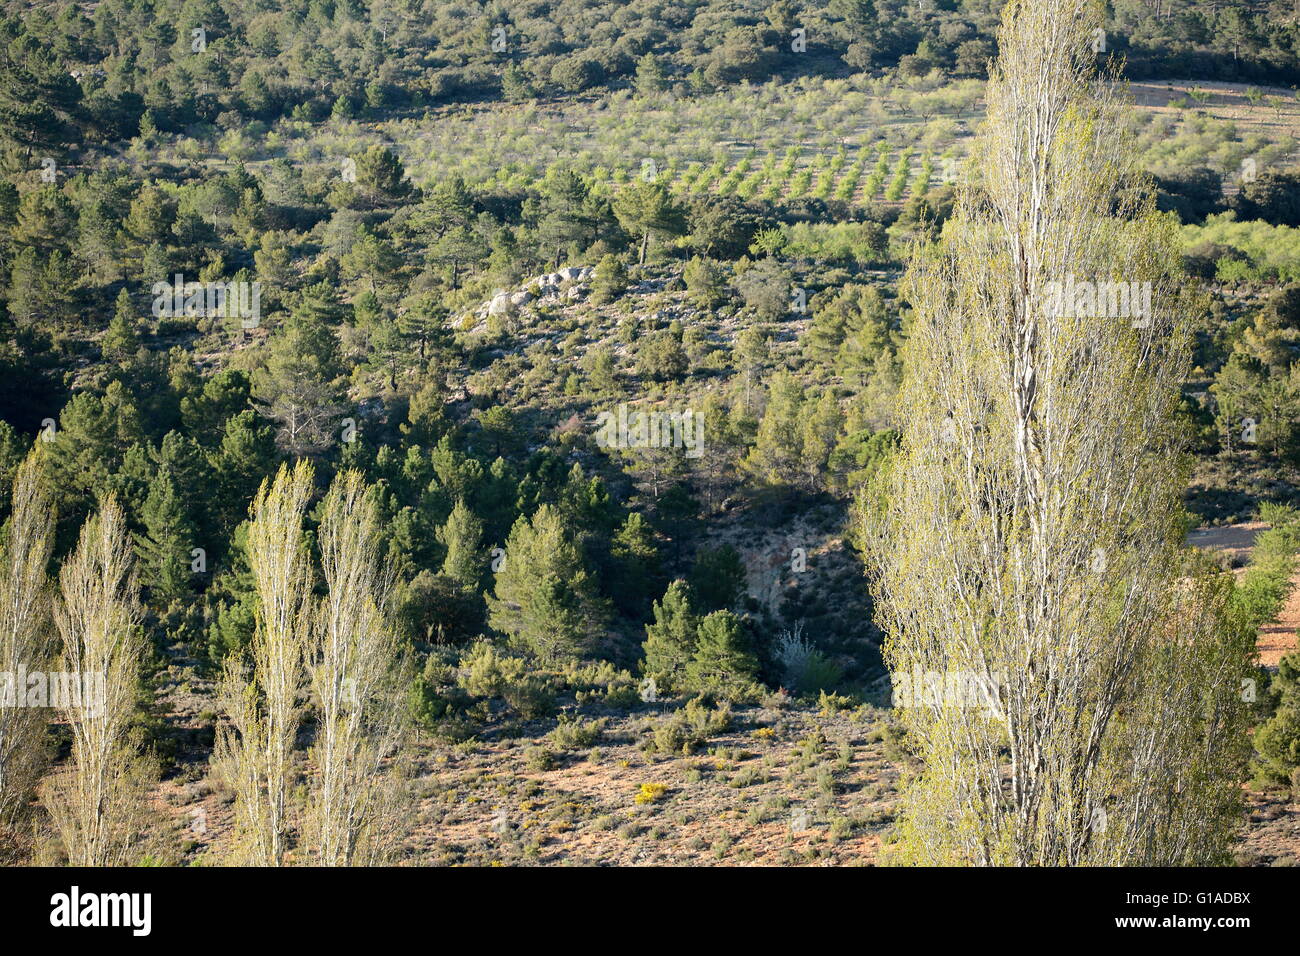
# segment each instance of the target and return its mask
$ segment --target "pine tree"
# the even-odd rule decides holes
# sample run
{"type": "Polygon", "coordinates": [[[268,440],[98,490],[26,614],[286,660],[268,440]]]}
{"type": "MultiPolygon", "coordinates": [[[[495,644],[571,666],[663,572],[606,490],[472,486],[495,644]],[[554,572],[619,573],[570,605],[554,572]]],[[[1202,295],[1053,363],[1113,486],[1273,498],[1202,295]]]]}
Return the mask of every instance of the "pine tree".
{"type": "Polygon", "coordinates": [[[1225,449],[1230,452],[1243,447],[1249,448],[1256,436],[1248,425],[1252,420],[1257,426],[1262,406],[1260,397],[1268,377],[1259,362],[1243,352],[1234,351],[1218,372],[1209,390],[1215,401],[1215,418],[1225,449]]]}
{"type": "Polygon", "coordinates": [[[637,62],[635,85],[638,94],[644,97],[654,97],[666,88],[667,83],[663,69],[657,57],[652,53],[646,52],[637,62]]]}
{"type": "Polygon", "coordinates": [[[607,254],[596,266],[593,277],[591,299],[594,303],[601,304],[611,302],[624,292],[628,284],[627,273],[621,259],[607,254]]]}
{"type": "Polygon", "coordinates": [[[278,423],[277,442],[287,454],[298,457],[322,451],[335,440],[335,427],[341,411],[342,394],[336,382],[339,372],[337,341],[321,315],[332,305],[333,295],[322,296],[308,289],[307,297],[282,328],[271,337],[266,365],[254,374],[254,398],[265,410],[265,415],[278,423]]]}
{"type": "Polygon", "coordinates": [[[749,646],[749,641],[741,620],[732,612],[723,610],[710,613],[699,622],[695,652],[686,667],[686,684],[692,690],[726,690],[753,680],[757,673],[757,662],[749,646]]]}
{"type": "Polygon", "coordinates": [[[800,434],[800,461],[803,474],[803,483],[810,492],[815,492],[826,485],[829,460],[836,446],[844,424],[844,416],[832,391],[826,390],[815,403],[805,402],[802,411],[804,419],[800,434]]]}
{"type": "Polygon", "coordinates": [[[691,585],[699,607],[706,611],[711,611],[731,608],[738,603],[747,583],[747,574],[740,555],[732,545],[725,544],[715,548],[702,548],[697,555],[691,578],[691,585]]]}
{"type": "Polygon", "coordinates": [[[637,262],[644,265],[652,237],[682,235],[685,231],[684,212],[674,201],[666,186],[657,182],[638,182],[623,189],[613,201],[614,213],[627,232],[641,237],[637,262]]]}
{"type": "Polygon", "coordinates": [[[834,368],[847,382],[861,386],[883,352],[893,353],[888,313],[879,291],[874,287],[857,287],[855,294],[848,297],[849,301],[840,303],[840,308],[844,310],[844,334],[832,356],[834,368]]]}
{"type": "Polygon", "coordinates": [[[760,423],[755,445],[745,462],[745,467],[765,482],[776,485],[796,483],[802,474],[802,451],[801,438],[804,395],[803,387],[792,374],[782,371],[774,375],[769,389],[767,405],[760,423]]]}
{"type": "Polygon", "coordinates": [[[413,193],[414,189],[406,177],[404,165],[395,152],[389,147],[378,145],[371,147],[356,160],[356,181],[376,205],[387,205],[403,201],[413,193]]]}
{"type": "Polygon", "coordinates": [[[145,530],[137,539],[136,549],[141,563],[141,580],[150,590],[154,606],[165,606],[173,599],[182,597],[192,592],[191,551],[197,544],[198,533],[186,512],[184,500],[170,468],[158,471],[150,485],[140,518],[145,530]]]}
{"type": "Polygon", "coordinates": [[[552,250],[552,260],[557,267],[571,250],[580,250],[595,240],[600,214],[600,210],[587,182],[577,173],[569,169],[556,167],[549,170],[540,185],[541,196],[536,213],[538,217],[537,230],[538,240],[546,250],[552,250]]]}
{"type": "Polygon", "coordinates": [[[120,291],[115,304],[115,313],[105,333],[101,343],[101,350],[105,359],[112,362],[125,363],[133,359],[140,344],[134,307],[126,288],[120,291]]]}
{"type": "Polygon", "coordinates": [[[98,493],[112,487],[114,475],[120,468],[127,449],[144,439],[143,427],[133,399],[121,382],[111,382],[101,397],[87,391],[74,395],[61,412],[58,427],[50,447],[50,456],[62,515],[87,512],[98,493]]]}
{"type": "Polygon", "coordinates": [[[503,565],[496,572],[494,593],[487,598],[490,626],[508,635],[514,643],[551,665],[576,658],[590,646],[605,616],[591,577],[558,511],[550,505],[542,505],[531,519],[521,516],[507,538],[503,565]]]}
{"type": "Polygon", "coordinates": [[[249,524],[246,520],[236,527],[231,536],[224,569],[216,575],[205,596],[214,612],[206,634],[208,662],[221,671],[228,655],[245,653],[255,632],[258,598],[254,580],[247,559],[247,536],[249,524]]]}
{"type": "Polygon", "coordinates": [[[726,285],[724,276],[721,270],[713,260],[694,256],[683,269],[683,279],[687,287],[688,297],[693,304],[704,309],[712,308],[726,299],[726,285]]]}
{"type": "Polygon", "coordinates": [[[638,618],[645,614],[646,602],[660,584],[661,566],[653,530],[641,512],[630,512],[612,539],[610,556],[612,561],[610,593],[614,595],[615,604],[625,613],[638,618]]]}
{"type": "Polygon", "coordinates": [[[437,532],[437,538],[447,551],[441,572],[464,589],[475,589],[479,586],[486,563],[483,547],[483,529],[480,521],[462,500],[457,500],[447,521],[437,532]]]}
{"type": "Polygon", "coordinates": [[[248,409],[252,383],[244,370],[227,368],[200,382],[198,390],[188,387],[183,388],[186,393],[180,400],[181,419],[188,434],[205,447],[211,448],[219,445],[223,437],[227,420],[248,409]]]}
{"type": "Polygon", "coordinates": [[[521,70],[517,64],[511,63],[503,70],[501,88],[503,97],[507,102],[516,103],[524,102],[536,96],[536,91],[528,79],[527,75],[521,70]]]}
{"type": "Polygon", "coordinates": [[[642,645],[644,656],[641,667],[643,673],[654,680],[658,688],[669,693],[683,688],[687,666],[696,653],[698,619],[693,611],[691,591],[686,582],[679,579],[671,583],[661,599],[653,604],[654,621],[646,625],[646,638],[642,645]]]}
{"type": "Polygon", "coordinates": [[[444,435],[448,427],[445,408],[447,395],[445,386],[431,376],[409,399],[406,421],[399,427],[408,442],[428,448],[436,445],[444,435]]]}
{"type": "Polygon", "coordinates": [[[226,419],[219,448],[208,456],[216,475],[216,489],[211,516],[215,531],[228,533],[247,515],[248,505],[261,482],[272,474],[278,461],[273,429],[260,421],[253,410],[247,409],[226,419]]]}

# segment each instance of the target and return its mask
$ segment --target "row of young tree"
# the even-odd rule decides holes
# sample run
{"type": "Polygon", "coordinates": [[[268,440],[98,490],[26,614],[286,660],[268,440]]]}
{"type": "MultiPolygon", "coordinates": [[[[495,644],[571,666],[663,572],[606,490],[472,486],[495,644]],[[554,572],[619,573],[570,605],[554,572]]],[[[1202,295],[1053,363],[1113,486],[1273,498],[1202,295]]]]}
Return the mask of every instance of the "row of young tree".
{"type": "MultiPolygon", "coordinates": [[[[630,86],[649,97],[671,90],[683,96],[778,74],[893,68],[917,76],[933,70],[980,77],[993,53],[999,0],[919,5],[898,0],[833,0],[827,3],[712,2],[677,5],[558,2],[538,4],[502,0],[472,17],[454,3],[299,2],[274,12],[236,0],[166,0],[142,5],[110,0],[87,12],[71,3],[54,12],[40,8],[4,21],[0,81],[6,143],[29,151],[85,141],[105,142],[205,122],[230,128],[285,117],[309,121],[496,97],[517,100],[548,93],[578,93],[592,88],[630,86]]],[[[1191,0],[1169,0],[1157,6],[1126,0],[1114,4],[1105,26],[1108,52],[1119,52],[1137,76],[1294,80],[1295,12],[1282,0],[1267,4],[1217,6],[1191,0]]]]}

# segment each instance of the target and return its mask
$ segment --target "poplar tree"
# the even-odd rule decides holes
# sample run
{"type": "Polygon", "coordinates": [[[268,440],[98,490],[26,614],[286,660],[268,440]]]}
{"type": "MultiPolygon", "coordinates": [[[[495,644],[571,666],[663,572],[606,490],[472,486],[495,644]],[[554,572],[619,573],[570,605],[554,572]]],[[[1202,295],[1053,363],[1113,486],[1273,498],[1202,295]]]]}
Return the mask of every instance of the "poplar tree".
{"type": "Polygon", "coordinates": [[[253,503],[245,553],[258,598],[248,663],[239,654],[227,657],[218,695],[229,721],[218,729],[214,761],[236,794],[237,858],[252,865],[275,866],[284,864],[291,836],[290,797],[298,776],[294,748],[306,705],[308,659],[312,646],[312,569],[301,521],[314,483],[312,466],[300,461],[294,466],[283,465],[274,479],[263,483],[253,503]]]}
{"type": "Polygon", "coordinates": [[[358,471],[346,471],[335,479],[325,499],[319,532],[322,573],[328,591],[318,605],[310,680],[319,709],[307,833],[319,864],[330,866],[374,864],[387,859],[395,847],[400,766],[394,763],[406,729],[401,659],[392,618],[393,579],[383,557],[379,502],[374,489],[367,487],[358,471]]]}
{"type": "MultiPolygon", "coordinates": [[[[50,492],[38,454],[32,453],[20,464],[13,479],[11,511],[0,548],[0,696],[23,693],[16,674],[45,671],[53,655],[53,633],[49,616],[49,599],[46,572],[54,541],[54,511],[50,492]]],[[[25,813],[44,763],[45,714],[37,708],[16,706],[17,700],[0,700],[0,830],[14,830],[25,813]]]]}
{"type": "Polygon", "coordinates": [[[73,866],[118,866],[130,864],[147,819],[146,791],[157,770],[139,753],[140,741],[131,728],[139,694],[139,684],[147,643],[125,514],[111,495],[82,526],[77,546],[60,571],[60,596],[53,613],[63,644],[60,667],[65,679],[62,696],[50,700],[73,734],[70,762],[43,785],[42,798],[73,866]]]}
{"type": "Polygon", "coordinates": [[[1157,212],[1150,184],[1139,174],[1117,86],[1095,72],[1092,41],[1103,20],[1091,0],[1013,0],[1005,7],[997,61],[987,91],[988,115],[952,215],[937,245],[915,251],[903,292],[914,311],[906,348],[902,441],[871,547],[875,585],[900,714],[924,768],[905,794],[897,851],[903,860],[932,864],[1183,865],[1223,862],[1238,819],[1247,719],[1240,693],[1254,639],[1224,624],[1223,605],[1230,582],[1185,557],[1181,498],[1187,473],[1176,406],[1189,355],[1186,319],[1196,303],[1179,298],[1177,223],[1157,212]],[[1053,304],[1053,289],[1071,281],[1151,283],[1152,314],[1139,322],[1053,304]]]}

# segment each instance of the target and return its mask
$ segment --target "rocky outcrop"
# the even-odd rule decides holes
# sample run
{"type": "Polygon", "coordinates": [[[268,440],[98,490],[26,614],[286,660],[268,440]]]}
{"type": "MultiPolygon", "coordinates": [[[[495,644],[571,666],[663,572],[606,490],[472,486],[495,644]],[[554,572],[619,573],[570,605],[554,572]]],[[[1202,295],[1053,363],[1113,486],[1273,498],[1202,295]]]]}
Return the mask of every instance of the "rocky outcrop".
{"type": "Polygon", "coordinates": [[[519,290],[511,292],[501,291],[474,310],[473,314],[481,319],[491,316],[516,314],[522,307],[535,303],[554,302],[572,303],[583,300],[588,291],[587,283],[594,273],[594,268],[588,267],[567,267],[554,273],[543,274],[528,281],[519,290]]]}

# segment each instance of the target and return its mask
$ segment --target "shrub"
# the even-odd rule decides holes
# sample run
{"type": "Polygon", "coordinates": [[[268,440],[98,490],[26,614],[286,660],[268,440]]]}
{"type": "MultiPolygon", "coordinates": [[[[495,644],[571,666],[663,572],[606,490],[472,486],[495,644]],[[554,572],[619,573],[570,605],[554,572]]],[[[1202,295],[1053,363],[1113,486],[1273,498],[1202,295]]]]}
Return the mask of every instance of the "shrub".
{"type": "Polygon", "coordinates": [[[689,754],[705,744],[710,737],[728,729],[731,725],[732,715],[729,704],[723,703],[712,709],[699,698],[688,701],[685,707],[659,722],[652,733],[655,750],[664,754],[689,754]]]}
{"type": "Polygon", "coordinates": [[[536,772],[543,772],[553,769],[555,765],[555,754],[547,747],[539,745],[528,748],[525,754],[525,762],[528,768],[536,772]]]}
{"type": "Polygon", "coordinates": [[[502,696],[508,706],[516,713],[527,720],[545,716],[553,712],[555,707],[554,695],[549,682],[543,677],[535,675],[528,675],[509,685],[504,690],[502,696]]]}
{"type": "Polygon", "coordinates": [[[461,658],[459,684],[468,693],[478,697],[501,697],[507,686],[523,677],[526,671],[525,664],[521,659],[500,653],[494,646],[484,640],[474,644],[461,658]]]}
{"type": "Polygon", "coordinates": [[[774,260],[769,258],[760,261],[737,276],[734,285],[747,306],[755,311],[761,320],[774,321],[785,315],[790,310],[791,288],[791,274],[774,260]]]}
{"type": "Polygon", "coordinates": [[[611,302],[624,292],[628,284],[627,272],[621,260],[612,255],[606,255],[597,265],[593,277],[590,301],[599,304],[611,302]]]}
{"type": "Polygon", "coordinates": [[[634,799],[636,805],[647,805],[658,801],[664,798],[667,793],[667,786],[660,783],[642,783],[634,799]]]}
{"type": "Polygon", "coordinates": [[[590,748],[601,739],[606,722],[602,719],[586,720],[562,717],[559,723],[549,736],[556,747],[567,750],[590,748]]]}
{"type": "Polygon", "coordinates": [[[856,701],[851,697],[827,692],[823,689],[819,694],[819,708],[821,714],[828,715],[832,713],[851,709],[856,706],[856,701]]]}
{"type": "Polygon", "coordinates": [[[529,673],[526,662],[519,658],[502,654],[488,642],[478,642],[466,653],[461,662],[460,686],[467,692],[477,697],[497,697],[503,699],[509,708],[526,720],[550,714],[554,708],[554,697],[550,680],[544,675],[529,673]]]}
{"type": "Polygon", "coordinates": [[[725,300],[725,282],[721,271],[711,259],[696,257],[691,259],[684,268],[683,277],[688,293],[688,299],[696,306],[706,309],[713,307],[725,300]]]}
{"type": "Polygon", "coordinates": [[[469,697],[456,683],[456,669],[432,654],[427,661],[422,672],[413,682],[410,693],[411,714],[417,725],[430,729],[436,729],[439,723],[450,717],[456,712],[464,710],[471,702],[469,697]]]}
{"type": "Polygon", "coordinates": [[[837,685],[843,676],[843,670],[802,636],[802,622],[798,622],[793,631],[786,630],[777,638],[775,655],[783,670],[783,677],[789,687],[799,693],[810,693],[816,691],[824,691],[837,685]]]}
{"type": "Polygon", "coordinates": [[[670,330],[662,330],[647,338],[639,350],[637,366],[639,374],[656,381],[668,381],[677,379],[686,374],[689,369],[689,359],[678,337],[670,330]]]}

